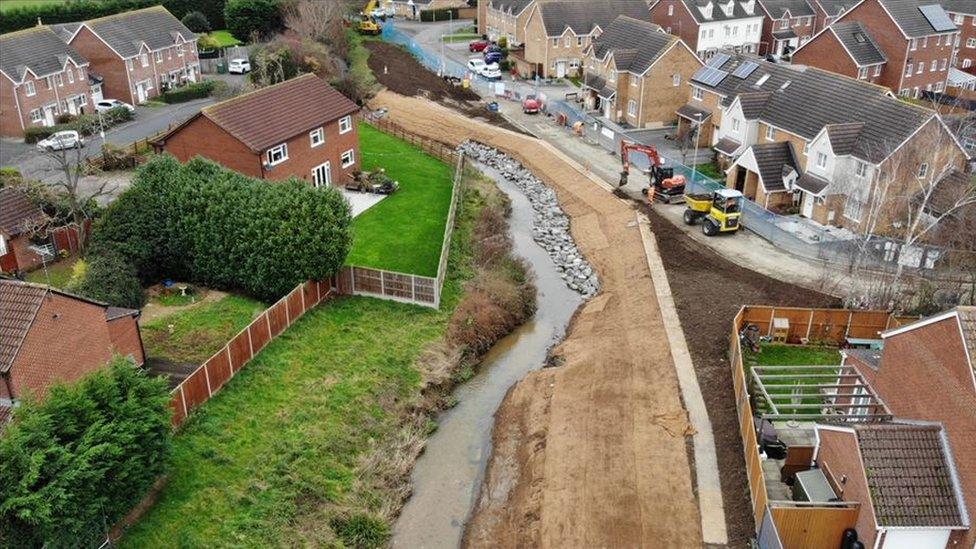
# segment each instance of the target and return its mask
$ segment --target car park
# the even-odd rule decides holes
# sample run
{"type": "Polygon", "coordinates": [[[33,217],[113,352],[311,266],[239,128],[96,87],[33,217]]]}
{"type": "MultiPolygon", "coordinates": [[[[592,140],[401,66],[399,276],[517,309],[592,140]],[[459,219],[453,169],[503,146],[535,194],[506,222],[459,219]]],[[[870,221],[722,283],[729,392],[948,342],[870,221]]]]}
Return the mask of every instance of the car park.
{"type": "Polygon", "coordinates": [[[78,132],[73,130],[58,131],[49,137],[37,143],[37,149],[43,151],[56,151],[74,148],[81,148],[84,144],[83,140],[78,132]]]}
{"type": "Polygon", "coordinates": [[[469,52],[473,53],[485,51],[491,44],[491,42],[484,40],[476,40],[469,43],[469,52]]]}
{"type": "Polygon", "coordinates": [[[122,107],[130,112],[134,112],[135,108],[131,105],[116,99],[104,99],[95,103],[96,112],[103,113],[118,107],[122,107]]]}
{"type": "Polygon", "coordinates": [[[228,72],[232,74],[245,74],[251,71],[251,66],[248,59],[234,59],[229,62],[228,72]]]}

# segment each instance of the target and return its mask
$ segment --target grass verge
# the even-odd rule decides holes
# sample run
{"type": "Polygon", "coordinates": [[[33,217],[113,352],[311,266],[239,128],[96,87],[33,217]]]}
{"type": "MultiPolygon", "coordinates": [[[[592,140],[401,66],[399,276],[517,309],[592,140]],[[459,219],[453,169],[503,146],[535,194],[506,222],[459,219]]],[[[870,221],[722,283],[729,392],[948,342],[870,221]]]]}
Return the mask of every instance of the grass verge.
{"type": "Polygon", "coordinates": [[[453,168],[403,141],[382,132],[366,124],[360,124],[360,139],[363,171],[384,167],[389,176],[400,183],[400,189],[353,220],[353,245],[347,260],[347,264],[426,276],[436,277],[452,190],[453,168]]]}
{"type": "Polygon", "coordinates": [[[227,30],[215,30],[210,33],[210,36],[222,47],[228,47],[242,44],[242,42],[236,38],[227,30]]]}
{"type": "Polygon", "coordinates": [[[256,315],[268,307],[261,302],[239,296],[229,295],[218,301],[203,303],[198,306],[154,319],[140,326],[147,357],[164,359],[182,363],[203,363],[253,320],[256,315]],[[169,325],[173,326],[171,334],[169,325]]]}
{"type": "Polygon", "coordinates": [[[448,404],[448,390],[489,343],[483,334],[504,335],[533,312],[535,294],[524,265],[510,255],[511,243],[507,238],[504,195],[473,174],[469,174],[452,247],[442,307],[439,311],[364,297],[339,298],[310,311],[229,382],[220,393],[193,415],[175,437],[170,480],[152,509],[120,541],[123,547],[190,546],[286,546],[381,547],[387,543],[392,521],[409,492],[409,470],[433,428],[432,415],[448,404]],[[468,338],[469,325],[479,338],[468,338]]]}

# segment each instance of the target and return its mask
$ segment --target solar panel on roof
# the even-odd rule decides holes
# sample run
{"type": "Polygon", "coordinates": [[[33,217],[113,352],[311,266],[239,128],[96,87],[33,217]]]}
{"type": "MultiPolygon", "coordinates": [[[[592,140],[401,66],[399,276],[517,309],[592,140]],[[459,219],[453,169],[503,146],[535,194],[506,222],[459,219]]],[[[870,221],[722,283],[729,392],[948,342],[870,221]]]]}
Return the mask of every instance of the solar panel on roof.
{"type": "Polygon", "coordinates": [[[952,31],[958,29],[941,6],[937,4],[931,5],[919,6],[918,8],[936,32],[952,31]]]}
{"type": "Polygon", "coordinates": [[[692,78],[692,80],[711,87],[718,85],[728,74],[726,71],[713,68],[714,67],[704,66],[699,69],[692,78]]]}
{"type": "Polygon", "coordinates": [[[729,54],[722,53],[718,53],[707,62],[706,66],[715,68],[719,68],[725,64],[731,57],[729,54]]]}
{"type": "Polygon", "coordinates": [[[746,79],[760,66],[756,63],[751,61],[746,61],[741,64],[733,71],[732,75],[736,77],[742,79],[746,79]]]}

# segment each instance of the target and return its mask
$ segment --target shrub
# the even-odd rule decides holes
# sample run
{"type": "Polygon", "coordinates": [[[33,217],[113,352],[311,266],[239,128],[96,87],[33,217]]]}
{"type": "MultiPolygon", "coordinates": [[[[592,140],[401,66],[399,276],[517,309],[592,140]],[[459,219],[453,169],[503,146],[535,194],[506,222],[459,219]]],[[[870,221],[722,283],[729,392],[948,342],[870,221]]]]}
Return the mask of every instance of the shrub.
{"type": "Polygon", "coordinates": [[[165,277],[193,281],[210,287],[241,291],[266,301],[277,299],[305,280],[325,278],[340,270],[351,245],[349,205],[337,189],[315,189],[306,182],[293,180],[273,183],[251,179],[198,157],[183,165],[169,155],[159,155],[140,168],[132,186],[108,207],[93,229],[90,255],[116,250],[135,268],[143,282],[156,281],[165,277]]]}
{"type": "MultiPolygon", "coordinates": [[[[169,458],[171,432],[168,387],[162,378],[152,379],[125,359],[115,358],[108,367],[88,375],[75,384],[53,386],[43,401],[28,400],[16,410],[14,419],[0,440],[0,540],[11,547],[62,547],[93,546],[94,536],[104,537],[104,529],[126,514],[165,470],[169,458]]],[[[63,357],[65,370],[70,368],[71,357],[63,357]]]]}
{"type": "Polygon", "coordinates": [[[0,168],[0,188],[20,183],[22,180],[22,176],[19,170],[13,167],[4,166],[0,168]]]}
{"type": "Polygon", "coordinates": [[[250,40],[255,33],[260,40],[268,37],[275,32],[284,28],[278,0],[227,0],[224,10],[224,14],[227,28],[235,38],[246,42],[250,40]]]}
{"type": "Polygon", "coordinates": [[[388,524],[382,519],[365,513],[358,513],[347,516],[339,516],[330,520],[330,525],[343,542],[345,546],[365,549],[383,547],[386,543],[390,536],[390,530],[388,524]]]}
{"type": "Polygon", "coordinates": [[[180,20],[187,28],[195,33],[209,33],[212,29],[206,15],[199,11],[190,11],[180,20]]]}
{"type": "Polygon", "coordinates": [[[120,253],[104,249],[100,254],[90,256],[76,273],[78,280],[73,276],[69,291],[109,305],[137,309],[142,307],[145,302],[145,295],[134,267],[127,262],[120,253]]]}
{"type": "Polygon", "coordinates": [[[124,107],[116,107],[101,114],[101,123],[97,114],[89,114],[76,116],[68,122],[45,127],[30,127],[25,130],[25,143],[32,144],[44,139],[59,131],[70,130],[78,131],[83,136],[91,135],[97,132],[102,125],[107,129],[123,122],[130,121],[134,118],[134,114],[124,107]]]}
{"type": "Polygon", "coordinates": [[[214,57],[218,56],[220,54],[214,50],[220,49],[220,44],[218,40],[209,34],[203,34],[198,38],[197,43],[199,52],[210,51],[214,57]]]}
{"type": "Polygon", "coordinates": [[[499,38],[497,43],[500,48],[505,49],[508,47],[508,40],[506,36],[503,36],[499,38]]]}
{"type": "Polygon", "coordinates": [[[5,10],[0,18],[0,33],[6,33],[35,26],[39,18],[45,24],[55,24],[86,20],[161,4],[165,7],[177,18],[182,18],[191,11],[200,11],[216,29],[225,26],[223,13],[225,0],[208,0],[204,2],[196,0],[73,0],[69,2],[43,3],[31,3],[22,7],[5,10]]]}
{"type": "Polygon", "coordinates": [[[185,102],[210,96],[214,88],[214,81],[207,80],[200,82],[191,84],[166,91],[159,96],[160,100],[168,104],[172,104],[185,102]]]}

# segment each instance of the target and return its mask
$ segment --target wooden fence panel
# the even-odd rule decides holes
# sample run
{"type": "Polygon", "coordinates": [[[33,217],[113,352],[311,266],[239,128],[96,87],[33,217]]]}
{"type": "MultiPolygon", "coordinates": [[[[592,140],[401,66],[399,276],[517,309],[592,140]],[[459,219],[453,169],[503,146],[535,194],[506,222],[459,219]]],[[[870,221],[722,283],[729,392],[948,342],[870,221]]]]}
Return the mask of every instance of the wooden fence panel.
{"type": "Polygon", "coordinates": [[[186,416],[184,412],[186,406],[183,397],[183,392],[179,387],[172,393],[173,397],[170,402],[169,406],[173,409],[172,422],[173,427],[177,427],[182,423],[186,416]]]}
{"type": "MultiPolygon", "coordinates": [[[[251,339],[249,336],[249,330],[245,329],[227,344],[227,348],[230,356],[230,364],[233,371],[237,372],[248,362],[253,358],[251,351],[251,339]]],[[[259,319],[259,322],[263,322],[263,319],[259,319]]]]}
{"type": "Polygon", "coordinates": [[[855,527],[859,510],[855,508],[793,507],[780,507],[773,505],[770,510],[784,549],[818,549],[830,547],[840,547],[843,533],[846,529],[855,527]]]}
{"type": "Polygon", "coordinates": [[[270,325],[266,316],[262,314],[250,325],[248,329],[251,339],[251,348],[253,353],[256,354],[262,350],[268,343],[271,340],[270,325]]]}
{"type": "Polygon", "coordinates": [[[211,394],[216,393],[230,378],[232,374],[226,347],[208,360],[204,366],[207,370],[209,378],[211,394]]]}
{"type": "Polygon", "coordinates": [[[202,404],[208,400],[210,395],[205,369],[201,367],[196,370],[181,383],[187,411],[191,410],[202,404]]]}
{"type": "Polygon", "coordinates": [[[314,307],[319,303],[318,290],[318,283],[311,281],[301,286],[301,293],[303,297],[305,309],[310,309],[314,307]]]}
{"type": "Polygon", "coordinates": [[[270,323],[272,340],[284,331],[284,329],[288,327],[289,323],[287,309],[287,303],[284,301],[280,301],[266,311],[267,316],[270,323]]]}
{"type": "Polygon", "coordinates": [[[853,338],[876,339],[880,339],[880,332],[884,331],[888,322],[889,314],[883,312],[873,311],[855,311],[852,316],[851,322],[848,331],[848,336],[853,338]]]}
{"type": "Polygon", "coordinates": [[[285,300],[288,311],[289,325],[299,318],[304,314],[305,310],[303,302],[303,292],[299,290],[290,293],[285,300]]]}

